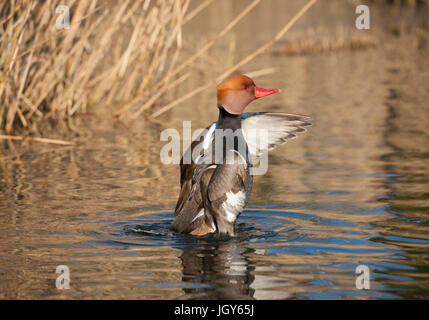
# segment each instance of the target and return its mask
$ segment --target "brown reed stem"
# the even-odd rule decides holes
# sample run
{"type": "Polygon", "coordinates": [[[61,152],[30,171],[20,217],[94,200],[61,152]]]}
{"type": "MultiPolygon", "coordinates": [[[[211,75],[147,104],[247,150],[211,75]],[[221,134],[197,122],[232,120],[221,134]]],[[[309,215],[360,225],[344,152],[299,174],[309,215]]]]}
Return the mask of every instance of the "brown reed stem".
{"type": "Polygon", "coordinates": [[[242,66],[250,61],[277,42],[317,1],[318,0],[310,0],[299,12],[295,14],[293,18],[277,33],[275,37],[254,51],[232,67],[221,74],[214,80],[209,81],[203,85],[199,87],[170,103],[166,105],[157,111],[152,114],[148,119],[153,119],[161,115],[174,107],[180,103],[190,98],[203,91],[211,85],[220,81],[238,69],[242,66]]]}
{"type": "MultiPolygon", "coordinates": [[[[255,0],[250,4],[233,20],[215,37],[194,54],[178,67],[172,71],[171,76],[173,76],[180,72],[196,60],[209,49],[219,40],[224,36],[241,20],[257,5],[259,4],[261,0],[255,0]]],[[[155,89],[162,85],[165,81],[161,81],[155,85],[155,89]]]]}
{"type": "Polygon", "coordinates": [[[44,138],[36,137],[21,136],[5,135],[0,135],[0,140],[9,140],[28,141],[32,141],[46,143],[62,145],[75,145],[75,143],[73,142],[65,141],[61,140],[44,138]]]}
{"type": "Polygon", "coordinates": [[[193,18],[201,11],[213,2],[215,0],[206,0],[200,4],[193,10],[183,19],[183,25],[190,21],[193,18]]]}

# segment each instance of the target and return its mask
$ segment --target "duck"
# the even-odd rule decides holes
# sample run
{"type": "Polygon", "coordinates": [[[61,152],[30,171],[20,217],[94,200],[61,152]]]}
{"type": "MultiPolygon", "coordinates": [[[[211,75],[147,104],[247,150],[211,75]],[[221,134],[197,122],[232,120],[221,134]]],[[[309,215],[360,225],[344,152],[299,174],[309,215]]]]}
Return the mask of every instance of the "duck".
{"type": "Polygon", "coordinates": [[[306,127],[311,125],[311,118],[304,115],[268,112],[244,112],[245,108],[254,100],[271,95],[280,91],[279,89],[266,89],[256,86],[251,78],[241,73],[227,78],[220,83],[217,88],[217,106],[219,114],[218,120],[209,126],[193,141],[185,152],[180,162],[180,191],[174,214],[174,219],[170,227],[174,232],[189,234],[195,236],[205,236],[211,234],[234,236],[234,224],[247,205],[253,185],[253,177],[252,170],[255,159],[294,138],[300,133],[306,132],[306,127]],[[256,143],[254,138],[255,132],[263,132],[257,130],[264,130],[265,134],[262,143],[256,143]]]}

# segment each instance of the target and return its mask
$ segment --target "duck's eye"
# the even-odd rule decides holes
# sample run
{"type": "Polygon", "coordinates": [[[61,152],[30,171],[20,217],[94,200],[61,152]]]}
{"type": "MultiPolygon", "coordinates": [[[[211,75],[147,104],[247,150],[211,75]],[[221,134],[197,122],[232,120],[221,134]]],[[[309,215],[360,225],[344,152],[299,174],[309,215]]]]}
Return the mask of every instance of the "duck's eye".
{"type": "Polygon", "coordinates": [[[247,83],[243,84],[243,89],[246,90],[250,89],[254,87],[254,84],[252,83],[247,83]]]}

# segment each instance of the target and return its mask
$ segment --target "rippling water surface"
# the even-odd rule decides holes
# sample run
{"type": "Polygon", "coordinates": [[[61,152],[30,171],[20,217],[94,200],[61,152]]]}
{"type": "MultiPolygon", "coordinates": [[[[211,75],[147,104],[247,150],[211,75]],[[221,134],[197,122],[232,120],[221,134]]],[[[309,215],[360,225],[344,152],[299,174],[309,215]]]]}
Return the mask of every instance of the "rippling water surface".
{"type": "MultiPolygon", "coordinates": [[[[383,299],[429,298],[429,107],[429,75],[427,10],[407,8],[400,12],[373,5],[371,9],[373,29],[365,35],[372,36],[377,45],[360,50],[338,50],[300,55],[281,55],[286,43],[281,43],[248,65],[250,71],[276,67],[276,73],[254,78],[261,87],[282,87],[282,93],[253,103],[247,111],[281,111],[311,115],[314,125],[307,133],[270,153],[268,174],[256,178],[249,206],[238,219],[236,237],[228,239],[198,238],[173,233],[167,228],[172,221],[175,202],[179,191],[178,166],[161,164],[159,134],[166,126],[181,130],[182,120],[191,120],[194,129],[206,126],[217,118],[214,95],[208,92],[180,105],[154,123],[141,122],[133,129],[120,125],[114,129],[90,116],[84,117],[78,130],[81,134],[75,147],[58,147],[41,144],[7,144],[0,154],[0,298],[83,299],[125,298],[146,299],[383,299]],[[56,268],[59,264],[70,267],[70,290],[55,289],[56,268]],[[370,290],[357,290],[355,269],[360,264],[370,268],[370,290]]],[[[273,0],[260,10],[252,12],[248,19],[237,27],[217,56],[205,57],[204,63],[210,66],[226,60],[231,43],[237,42],[236,60],[264,41],[264,36],[278,30],[302,4],[301,0],[283,3],[273,11],[273,0]]],[[[290,37],[312,37],[307,28],[325,28],[328,35],[337,34],[339,26],[353,29],[354,6],[344,1],[333,1],[314,8],[290,33],[290,37]]],[[[208,39],[242,9],[245,1],[222,2],[197,19],[184,31],[196,38],[195,25],[203,26],[208,39]]],[[[209,70],[187,87],[171,92],[171,96],[183,94],[211,76],[209,70]]]]}

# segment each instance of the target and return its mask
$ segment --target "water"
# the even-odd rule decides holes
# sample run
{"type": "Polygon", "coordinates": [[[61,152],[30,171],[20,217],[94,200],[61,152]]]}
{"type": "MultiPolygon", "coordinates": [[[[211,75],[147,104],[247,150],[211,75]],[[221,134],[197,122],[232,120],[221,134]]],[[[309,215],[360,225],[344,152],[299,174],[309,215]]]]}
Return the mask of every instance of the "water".
{"type": "MultiPolygon", "coordinates": [[[[181,130],[182,120],[191,120],[194,129],[206,126],[217,118],[213,89],[178,106],[155,123],[139,122],[130,127],[118,123],[115,128],[91,115],[79,119],[76,147],[60,147],[42,144],[17,143],[0,152],[0,298],[7,299],[222,299],[392,299],[429,298],[429,169],[427,164],[429,156],[429,113],[428,30],[424,20],[427,10],[406,8],[398,12],[385,7],[371,6],[373,28],[369,34],[377,43],[376,47],[299,55],[281,55],[285,42],[275,46],[276,54],[269,52],[249,64],[244,72],[276,67],[277,73],[254,78],[261,87],[279,87],[283,92],[252,104],[247,111],[282,111],[311,115],[314,123],[307,133],[270,153],[268,174],[256,178],[249,206],[238,219],[235,238],[225,239],[213,237],[198,238],[173,233],[167,228],[172,221],[175,202],[179,191],[178,166],[161,164],[159,134],[166,126],[181,130]],[[370,290],[357,290],[355,269],[359,264],[370,267],[370,290]],[[67,265],[70,269],[70,290],[58,290],[55,286],[57,265],[67,265]]],[[[229,41],[238,43],[234,59],[244,56],[263,41],[265,34],[274,34],[303,3],[294,0],[273,11],[274,1],[269,1],[259,12],[254,11],[216,50],[212,59],[227,60],[229,41]],[[245,41],[251,33],[253,42],[245,41]]],[[[336,34],[339,26],[359,36],[353,28],[354,7],[343,1],[332,1],[316,6],[291,32],[288,39],[310,34],[307,29],[323,27],[322,33],[336,34]]],[[[191,22],[200,26],[208,38],[242,8],[245,2],[222,2],[191,22]]],[[[191,77],[193,82],[168,94],[172,97],[185,93],[220,70],[210,67],[201,75],[191,77]]],[[[191,23],[185,31],[194,37],[191,23]]],[[[211,57],[205,57],[204,63],[211,67],[211,57]]]]}

